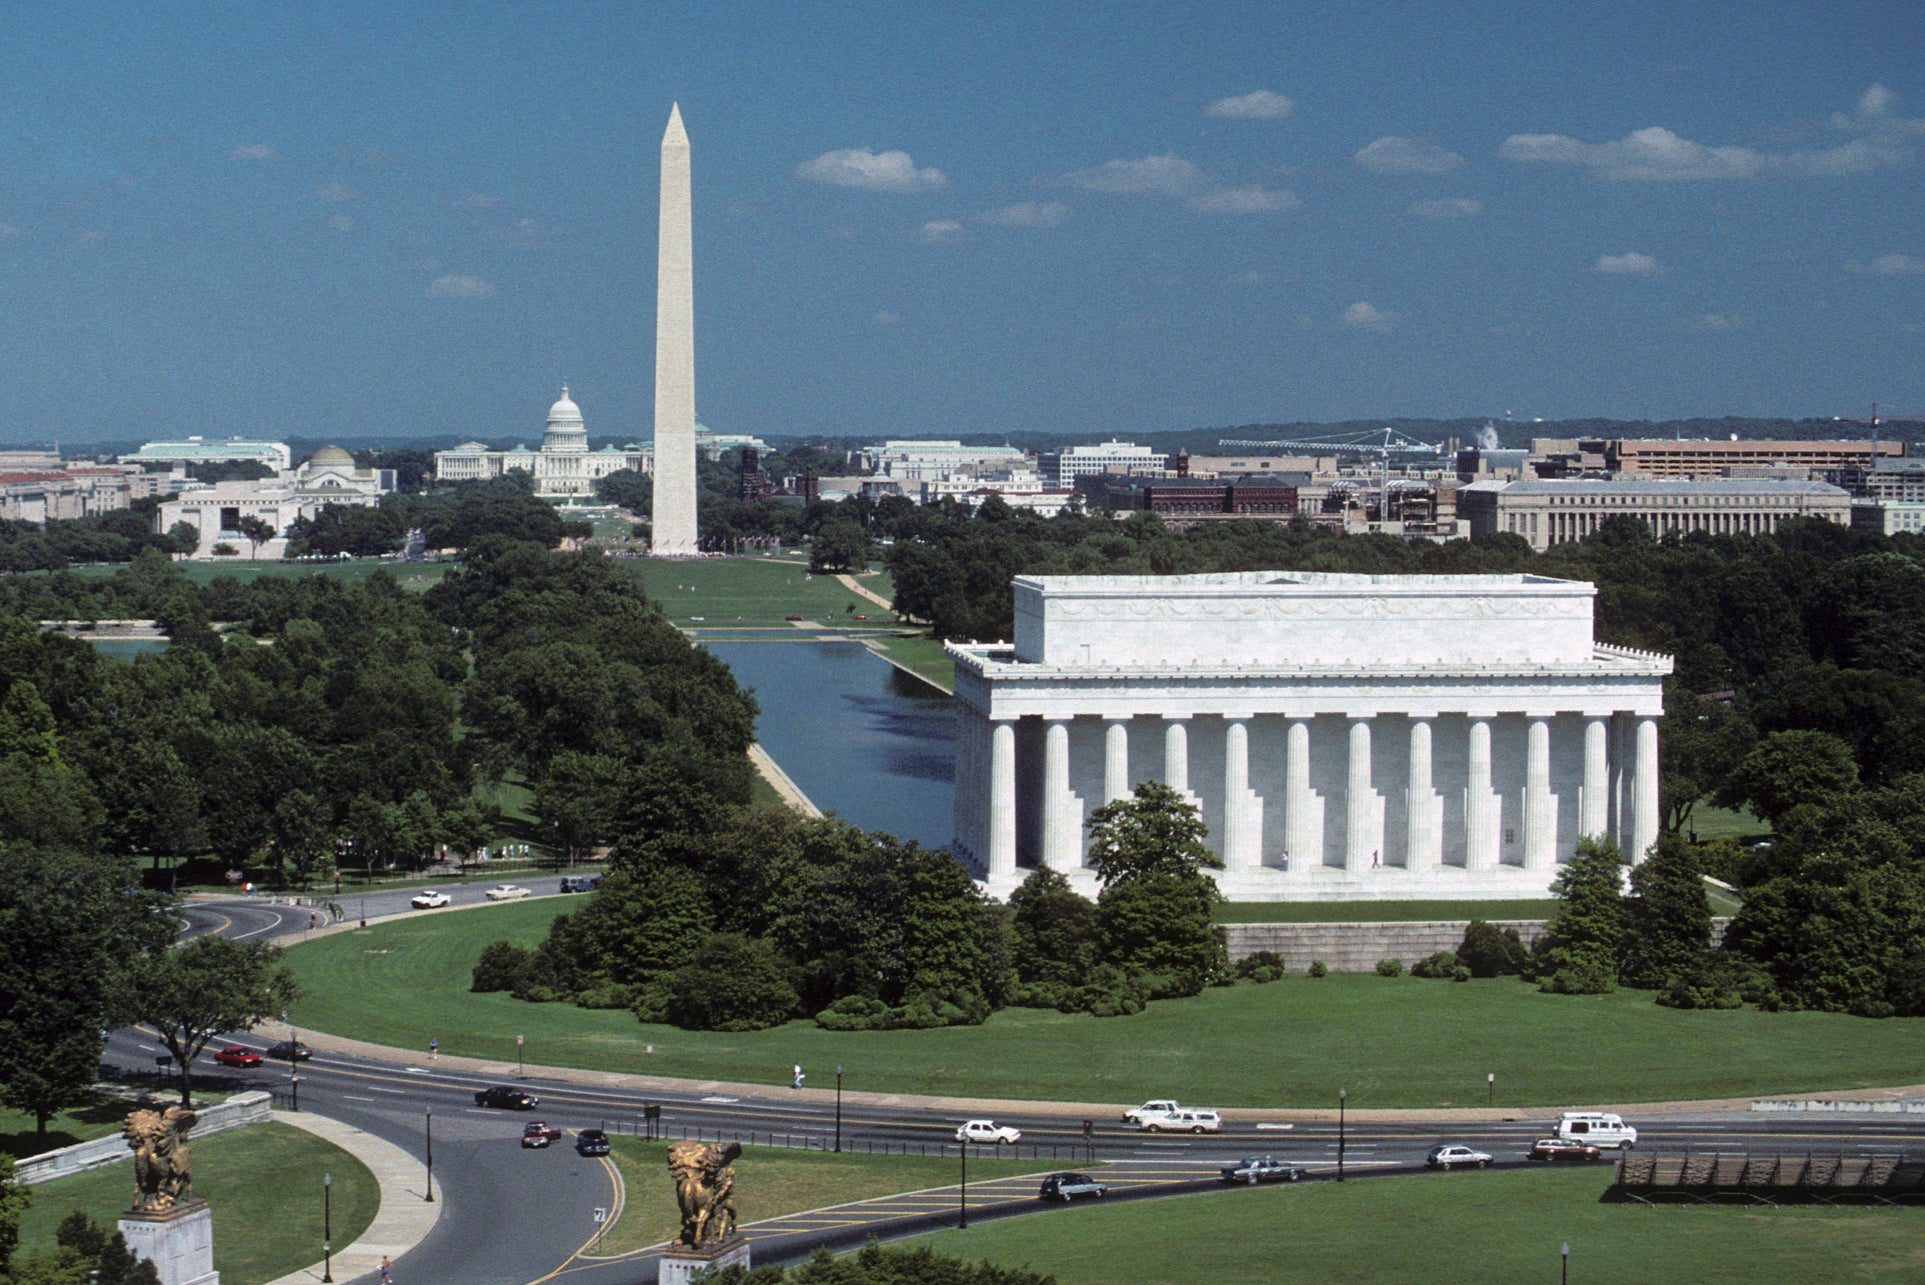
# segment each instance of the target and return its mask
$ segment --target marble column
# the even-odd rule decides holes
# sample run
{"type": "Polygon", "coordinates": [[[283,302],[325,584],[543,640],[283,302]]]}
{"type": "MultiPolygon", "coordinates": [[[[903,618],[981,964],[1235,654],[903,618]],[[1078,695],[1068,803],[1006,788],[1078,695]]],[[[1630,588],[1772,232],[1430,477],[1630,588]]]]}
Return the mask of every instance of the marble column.
{"type": "Polygon", "coordinates": [[[1309,783],[1309,757],[1310,721],[1301,717],[1288,720],[1286,735],[1285,776],[1285,854],[1289,872],[1295,874],[1323,864],[1323,833],[1322,800],[1312,792],[1309,783]]]}
{"type": "Polygon", "coordinates": [[[1346,799],[1347,814],[1345,867],[1351,871],[1371,869],[1374,859],[1381,860],[1381,847],[1379,799],[1372,787],[1371,725],[1369,716],[1352,716],[1349,725],[1349,754],[1346,799]]]}
{"type": "Polygon", "coordinates": [[[1525,801],[1525,841],[1524,866],[1528,869],[1546,869],[1555,864],[1556,834],[1556,803],[1550,789],[1550,726],[1547,718],[1531,718],[1528,725],[1525,801]]]}
{"type": "Polygon", "coordinates": [[[1432,722],[1430,717],[1413,715],[1410,720],[1409,766],[1406,808],[1407,831],[1405,853],[1405,867],[1412,872],[1434,870],[1441,864],[1441,822],[1442,800],[1435,792],[1433,779],[1432,722]]]}
{"type": "Polygon", "coordinates": [[[1609,833],[1608,719],[1601,717],[1587,717],[1584,726],[1584,749],[1583,784],[1579,810],[1579,837],[1603,837],[1609,833]]]}
{"type": "Polygon", "coordinates": [[[1189,791],[1188,769],[1187,717],[1165,715],[1164,780],[1169,787],[1192,802],[1196,801],[1189,791]]]}
{"type": "Polygon", "coordinates": [[[1488,871],[1496,868],[1499,861],[1499,801],[1492,791],[1491,717],[1473,714],[1470,719],[1468,750],[1468,775],[1466,801],[1466,869],[1470,871],[1488,871]]]}
{"type": "Polygon", "coordinates": [[[1066,719],[1051,719],[1046,722],[1043,800],[1043,863],[1051,868],[1065,871],[1079,867],[1078,842],[1081,827],[1080,802],[1069,788],[1069,727],[1066,719]]]}
{"type": "Polygon", "coordinates": [[[1225,747],[1223,856],[1227,873],[1245,872],[1261,863],[1261,803],[1249,788],[1248,716],[1226,716],[1225,747]]]}
{"type": "Polygon", "coordinates": [[[1631,832],[1632,848],[1625,855],[1633,865],[1642,862],[1657,839],[1660,820],[1658,726],[1656,718],[1644,717],[1636,722],[1636,759],[1633,786],[1635,792],[1631,832]]]}
{"type": "Polygon", "coordinates": [[[1104,803],[1113,802],[1128,797],[1131,792],[1128,777],[1128,719],[1106,719],[1104,750],[1104,803]]]}
{"type": "Polygon", "coordinates": [[[1016,761],[1015,726],[1013,720],[1000,719],[992,722],[991,741],[988,876],[992,885],[1014,884],[1016,868],[1016,761]]]}

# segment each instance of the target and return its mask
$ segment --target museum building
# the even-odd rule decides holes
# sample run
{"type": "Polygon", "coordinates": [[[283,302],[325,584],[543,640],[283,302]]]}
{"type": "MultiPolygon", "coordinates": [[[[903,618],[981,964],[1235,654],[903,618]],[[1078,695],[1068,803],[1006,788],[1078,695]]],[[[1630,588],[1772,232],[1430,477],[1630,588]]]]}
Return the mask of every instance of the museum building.
{"type": "Polygon", "coordinates": [[[1085,895],[1098,889],[1085,860],[1088,813],[1147,779],[1166,781],[1198,806],[1224,866],[1216,881],[1232,901],[1542,897],[1581,836],[1608,835],[1641,860],[1659,834],[1658,723],[1670,657],[1593,640],[1594,585],[1530,575],[1457,576],[1250,572],[1181,576],[1052,576],[1016,578],[1014,644],[952,643],[958,714],[954,851],[996,897],[1005,897],[1039,864],[1058,869],[1085,895]]]}

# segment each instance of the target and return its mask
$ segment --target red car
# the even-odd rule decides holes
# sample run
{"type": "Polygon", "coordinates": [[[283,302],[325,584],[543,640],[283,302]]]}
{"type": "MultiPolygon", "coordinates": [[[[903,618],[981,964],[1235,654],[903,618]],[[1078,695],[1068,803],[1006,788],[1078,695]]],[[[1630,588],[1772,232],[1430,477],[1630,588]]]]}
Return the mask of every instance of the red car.
{"type": "Polygon", "coordinates": [[[1556,1137],[1550,1137],[1536,1140],[1527,1158],[1533,1161],[1582,1163],[1596,1161],[1602,1158],[1602,1150],[1588,1144],[1556,1137]]]}
{"type": "Polygon", "coordinates": [[[548,1126],[543,1121],[532,1121],[525,1126],[521,1141],[522,1148],[544,1148],[561,1137],[563,1132],[560,1128],[548,1126]]]}
{"type": "Polygon", "coordinates": [[[263,1059],[259,1053],[238,1045],[229,1045],[218,1050],[214,1055],[214,1060],[221,1065],[243,1068],[253,1068],[262,1065],[263,1059]]]}

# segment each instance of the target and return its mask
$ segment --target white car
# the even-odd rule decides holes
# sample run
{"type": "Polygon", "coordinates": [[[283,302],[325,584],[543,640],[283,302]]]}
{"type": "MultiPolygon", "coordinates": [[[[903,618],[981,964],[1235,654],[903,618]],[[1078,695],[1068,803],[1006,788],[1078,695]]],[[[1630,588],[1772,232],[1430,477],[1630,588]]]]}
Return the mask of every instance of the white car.
{"type": "Polygon", "coordinates": [[[531,895],[528,889],[510,884],[503,884],[489,889],[484,894],[486,898],[492,901],[501,901],[521,899],[531,895]]]}
{"type": "Polygon", "coordinates": [[[1179,1102],[1173,1099],[1160,1099],[1149,1101],[1136,1108],[1124,1112],[1122,1118],[1124,1122],[1140,1126],[1147,1117],[1167,1115],[1181,1109],[1179,1102]]]}
{"type": "Polygon", "coordinates": [[[1488,1168],[1493,1162],[1494,1156],[1463,1145],[1443,1145],[1432,1149],[1427,1155],[1426,1164],[1430,1167],[1447,1171],[1453,1168],[1488,1168]]]}
{"type": "Polygon", "coordinates": [[[1154,1133],[1166,1131],[1172,1132],[1215,1133],[1221,1131],[1221,1117],[1215,1109],[1189,1108],[1180,1108],[1170,1112],[1143,1116],[1138,1126],[1140,1130],[1154,1133]]]}
{"type": "Polygon", "coordinates": [[[411,898],[410,904],[414,909],[428,909],[445,907],[451,904],[451,897],[445,892],[430,890],[419,893],[411,898]]]}
{"type": "Polygon", "coordinates": [[[992,1119],[971,1119],[957,1129],[956,1136],[959,1141],[999,1145],[1017,1143],[1021,1135],[1019,1130],[1011,1126],[997,1126],[992,1119]]]}

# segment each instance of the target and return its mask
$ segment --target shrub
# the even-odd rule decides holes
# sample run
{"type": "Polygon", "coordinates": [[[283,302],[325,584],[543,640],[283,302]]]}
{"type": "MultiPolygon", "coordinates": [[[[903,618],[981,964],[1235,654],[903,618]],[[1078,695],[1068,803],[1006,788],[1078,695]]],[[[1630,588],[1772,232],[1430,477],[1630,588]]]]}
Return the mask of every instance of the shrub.
{"type": "Polygon", "coordinates": [[[1012,1007],[1057,1009],[1071,990],[1070,986],[1056,982],[1019,982],[1011,984],[1006,997],[1007,1004],[1012,1007]]]}
{"type": "Polygon", "coordinates": [[[793,966],[765,941],[736,934],[713,934],[697,949],[690,963],[674,971],[666,980],[667,1012],[672,1023],[690,1030],[751,1031],[779,1025],[793,1015],[798,1002],[793,966]]]}
{"type": "Polygon", "coordinates": [[[1105,965],[1093,970],[1088,982],[1071,990],[1059,1005],[1059,1010],[1068,1013],[1082,1012],[1099,1017],[1124,1016],[1142,1012],[1151,996],[1140,978],[1129,976],[1116,967],[1105,965]]]}
{"type": "Polygon", "coordinates": [[[1280,955],[1273,951],[1261,950],[1252,953],[1238,962],[1235,970],[1237,977],[1261,984],[1272,982],[1282,977],[1287,970],[1280,955]]]}
{"type": "Polygon", "coordinates": [[[1399,977],[1403,974],[1404,966],[1400,959],[1392,958],[1386,958],[1378,961],[1374,968],[1379,977],[1394,978],[1399,977]]]}
{"type": "Polygon", "coordinates": [[[1313,960],[1308,969],[1308,976],[1319,979],[1325,977],[1329,971],[1325,963],[1320,960],[1313,960]]]}
{"type": "Polygon", "coordinates": [[[875,998],[856,995],[843,997],[816,1015],[815,1022],[824,1029],[838,1031],[862,1031],[887,1029],[889,1006],[875,998]]]}
{"type": "Polygon", "coordinates": [[[1425,957],[1411,966],[1410,972],[1413,977],[1431,979],[1450,979],[1460,966],[1458,956],[1453,951],[1440,951],[1425,957]]]}
{"type": "Polygon", "coordinates": [[[534,952],[502,939],[484,948],[473,970],[471,990],[477,994],[518,990],[530,971],[534,952]]]}
{"type": "Polygon", "coordinates": [[[1529,954],[1515,927],[1501,929],[1483,920],[1472,920],[1467,926],[1464,937],[1457,951],[1457,962],[1467,967],[1474,976],[1482,978],[1521,974],[1529,963],[1529,954]]]}
{"type": "Polygon", "coordinates": [[[1556,970],[1551,976],[1540,983],[1540,989],[1545,993],[1578,995],[1608,993],[1615,988],[1615,980],[1610,969],[1590,964],[1574,963],[1556,970]]]}

